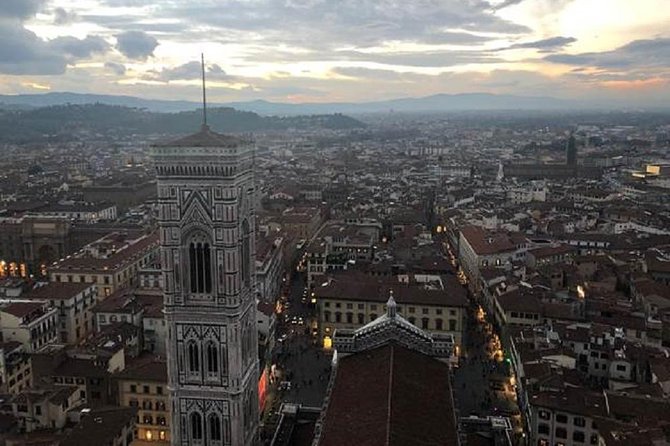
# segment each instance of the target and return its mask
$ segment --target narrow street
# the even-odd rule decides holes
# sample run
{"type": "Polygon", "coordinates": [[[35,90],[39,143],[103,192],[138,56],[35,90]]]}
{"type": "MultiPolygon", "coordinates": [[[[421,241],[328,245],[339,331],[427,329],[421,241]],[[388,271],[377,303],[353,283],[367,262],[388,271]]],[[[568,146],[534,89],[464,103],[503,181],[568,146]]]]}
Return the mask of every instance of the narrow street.
{"type": "Polygon", "coordinates": [[[278,410],[282,402],[293,403],[298,403],[306,406],[321,407],[325,395],[330,373],[331,356],[323,352],[319,345],[315,345],[310,328],[314,320],[315,311],[310,298],[305,292],[305,282],[304,273],[294,273],[288,294],[282,305],[282,312],[278,316],[276,331],[276,344],[272,356],[272,363],[276,365],[277,381],[270,392],[271,398],[267,422],[269,428],[276,420],[278,410]]]}
{"type": "Polygon", "coordinates": [[[481,315],[477,307],[471,307],[468,314],[464,344],[464,350],[460,365],[454,374],[454,383],[456,395],[462,416],[476,415],[481,416],[495,415],[510,416],[516,411],[515,397],[514,390],[510,383],[508,365],[501,355],[493,328],[481,315]]]}

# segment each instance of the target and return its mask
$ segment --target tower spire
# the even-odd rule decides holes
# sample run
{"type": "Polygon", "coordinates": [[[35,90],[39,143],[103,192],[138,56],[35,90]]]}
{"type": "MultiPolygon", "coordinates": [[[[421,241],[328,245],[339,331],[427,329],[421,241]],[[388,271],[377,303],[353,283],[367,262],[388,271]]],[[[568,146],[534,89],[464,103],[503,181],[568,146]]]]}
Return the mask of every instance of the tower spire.
{"type": "Polygon", "coordinates": [[[393,296],[393,291],[391,288],[389,291],[389,297],[387,303],[387,316],[390,318],[395,318],[397,313],[397,308],[395,300],[393,296]]]}
{"type": "Polygon", "coordinates": [[[201,53],[201,57],[202,79],[202,89],[203,111],[203,129],[206,129],[208,127],[207,122],[206,98],[206,89],[205,74],[205,70],[204,53],[201,53]]]}

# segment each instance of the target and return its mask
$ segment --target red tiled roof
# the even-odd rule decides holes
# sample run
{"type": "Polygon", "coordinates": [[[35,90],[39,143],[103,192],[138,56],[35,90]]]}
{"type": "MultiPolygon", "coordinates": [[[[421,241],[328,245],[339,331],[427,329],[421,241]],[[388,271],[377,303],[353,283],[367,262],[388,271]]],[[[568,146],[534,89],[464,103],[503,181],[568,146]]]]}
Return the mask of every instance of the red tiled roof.
{"type": "Polygon", "coordinates": [[[327,408],[319,446],[341,446],[346,445],[369,446],[443,445],[458,444],[448,365],[428,356],[394,344],[355,354],[340,359],[336,372],[335,381],[327,408]]]}
{"type": "Polygon", "coordinates": [[[145,381],[154,381],[167,383],[167,367],[166,360],[147,353],[128,361],[124,370],[117,375],[118,379],[123,379],[145,381]]]}
{"type": "Polygon", "coordinates": [[[340,274],[330,284],[324,287],[316,287],[316,297],[334,299],[360,301],[375,301],[384,303],[388,300],[389,290],[393,290],[395,300],[399,304],[418,304],[442,306],[464,307],[468,305],[465,289],[455,280],[446,279],[450,276],[443,276],[442,282],[445,288],[444,290],[432,289],[426,289],[419,285],[411,285],[388,281],[381,281],[374,278],[364,278],[358,277],[354,281],[346,274],[340,274]]]}
{"type": "Polygon", "coordinates": [[[467,241],[478,256],[479,255],[485,255],[511,251],[515,250],[515,245],[507,234],[499,232],[495,233],[491,233],[483,228],[475,226],[467,226],[461,229],[461,234],[467,241]]]}
{"type": "Polygon", "coordinates": [[[40,302],[13,302],[3,308],[2,307],[2,311],[12,315],[18,318],[22,318],[36,311],[40,311],[44,304],[40,302]]]}
{"type": "Polygon", "coordinates": [[[554,256],[555,255],[568,254],[577,250],[573,247],[568,245],[561,245],[557,246],[549,246],[533,249],[527,252],[533,255],[536,259],[554,256]]]}
{"type": "Polygon", "coordinates": [[[22,298],[31,299],[67,299],[75,296],[90,287],[94,287],[94,284],[84,282],[80,283],[76,282],[51,282],[46,285],[36,288],[21,296],[22,298]]]}
{"type": "Polygon", "coordinates": [[[116,253],[108,258],[95,258],[90,256],[74,257],[64,260],[53,267],[50,271],[57,272],[80,271],[98,271],[102,269],[115,269],[125,265],[136,258],[147,250],[153,247],[158,247],[159,241],[158,233],[155,232],[146,236],[116,253]]]}
{"type": "Polygon", "coordinates": [[[207,125],[203,125],[200,130],[196,133],[183,137],[179,139],[162,143],[156,144],[157,147],[228,147],[226,148],[237,147],[244,143],[241,139],[231,135],[226,135],[214,132],[207,125]]]}

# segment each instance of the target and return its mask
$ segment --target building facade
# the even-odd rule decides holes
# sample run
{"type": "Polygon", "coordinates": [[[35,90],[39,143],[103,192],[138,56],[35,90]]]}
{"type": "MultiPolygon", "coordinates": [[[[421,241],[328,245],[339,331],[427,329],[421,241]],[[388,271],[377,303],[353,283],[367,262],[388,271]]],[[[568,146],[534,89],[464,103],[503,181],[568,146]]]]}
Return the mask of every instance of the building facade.
{"type": "Polygon", "coordinates": [[[165,311],[168,328],[168,385],[171,407],[171,440],[173,445],[194,446],[252,445],[257,443],[258,419],[258,369],[255,286],[253,143],[230,136],[217,134],[204,125],[200,132],[171,143],[154,146],[153,153],[158,180],[159,216],[165,311]]]}
{"type": "Polygon", "coordinates": [[[85,339],[94,329],[94,323],[93,314],[91,310],[97,301],[96,287],[92,283],[81,282],[77,283],[51,282],[46,285],[32,290],[24,295],[25,299],[48,300],[51,306],[58,309],[58,342],[73,345],[85,339]]]}
{"type": "Polygon", "coordinates": [[[165,445],[169,444],[170,418],[167,385],[167,366],[164,360],[146,354],[128,365],[125,370],[119,374],[117,378],[118,383],[119,401],[120,406],[137,408],[136,431],[136,439],[141,441],[152,442],[165,445]]]}

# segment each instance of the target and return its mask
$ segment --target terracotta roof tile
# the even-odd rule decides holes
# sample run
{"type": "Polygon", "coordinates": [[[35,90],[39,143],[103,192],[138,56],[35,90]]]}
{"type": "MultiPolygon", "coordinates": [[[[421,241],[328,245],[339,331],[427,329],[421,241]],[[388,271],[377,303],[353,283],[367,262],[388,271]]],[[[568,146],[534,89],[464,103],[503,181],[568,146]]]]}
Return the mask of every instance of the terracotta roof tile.
{"type": "Polygon", "coordinates": [[[326,412],[319,446],[339,446],[346,445],[369,446],[388,446],[458,444],[448,365],[428,356],[394,344],[390,344],[382,347],[341,358],[336,371],[335,382],[326,412]]]}

